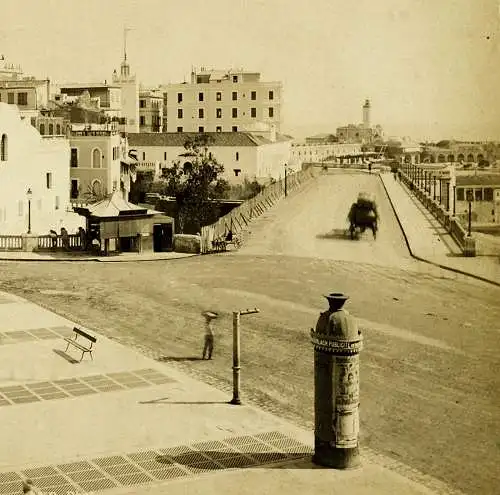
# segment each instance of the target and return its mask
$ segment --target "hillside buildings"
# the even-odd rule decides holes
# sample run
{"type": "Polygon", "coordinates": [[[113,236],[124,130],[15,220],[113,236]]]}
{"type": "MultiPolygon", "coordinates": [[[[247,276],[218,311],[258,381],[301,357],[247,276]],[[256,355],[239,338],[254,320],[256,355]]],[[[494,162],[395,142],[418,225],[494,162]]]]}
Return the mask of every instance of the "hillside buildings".
{"type": "Polygon", "coordinates": [[[167,119],[166,128],[167,132],[230,132],[253,131],[259,123],[263,123],[269,128],[274,128],[277,133],[281,130],[282,82],[266,82],[261,80],[261,74],[257,72],[249,72],[241,70],[218,71],[201,68],[201,70],[192,69],[190,83],[170,84],[163,88],[166,94],[167,108],[167,119]]]}

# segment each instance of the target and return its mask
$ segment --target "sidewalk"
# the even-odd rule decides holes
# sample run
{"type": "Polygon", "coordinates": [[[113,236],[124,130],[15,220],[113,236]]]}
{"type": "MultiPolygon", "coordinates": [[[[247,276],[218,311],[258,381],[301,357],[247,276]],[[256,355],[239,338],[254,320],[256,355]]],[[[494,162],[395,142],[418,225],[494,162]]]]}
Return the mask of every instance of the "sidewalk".
{"type": "MultiPolygon", "coordinates": [[[[73,349],[66,354],[63,337],[72,334],[73,323],[16,296],[0,292],[0,318],[4,323],[0,329],[0,403],[2,448],[0,452],[0,494],[21,494],[21,479],[29,478],[46,493],[62,494],[77,493],[139,494],[144,493],[166,494],[275,493],[331,495],[349,493],[355,495],[385,495],[392,492],[403,495],[456,493],[438,481],[418,473],[403,465],[362,448],[362,468],[350,471],[339,471],[317,467],[311,463],[313,434],[248,405],[230,406],[228,394],[192,379],[169,365],[155,361],[104,337],[98,335],[93,359],[75,363],[71,356],[80,358],[80,353],[73,349]]],[[[200,366],[210,367],[210,361],[200,361],[200,366]]],[[[232,371],[228,361],[228,377],[232,371]]]]}
{"type": "Polygon", "coordinates": [[[78,261],[113,262],[148,261],[178,259],[196,255],[196,254],[172,252],[155,252],[142,254],[131,252],[126,252],[108,256],[97,256],[82,252],[33,252],[11,251],[0,251],[0,261],[9,261],[13,260],[26,261],[78,261]]]}
{"type": "Polygon", "coordinates": [[[379,174],[399,222],[403,231],[412,255],[417,258],[456,272],[472,276],[476,278],[500,285],[500,262],[497,256],[486,256],[466,257],[462,255],[462,251],[450,235],[421,203],[414,197],[400,181],[396,181],[391,174],[379,174]]]}

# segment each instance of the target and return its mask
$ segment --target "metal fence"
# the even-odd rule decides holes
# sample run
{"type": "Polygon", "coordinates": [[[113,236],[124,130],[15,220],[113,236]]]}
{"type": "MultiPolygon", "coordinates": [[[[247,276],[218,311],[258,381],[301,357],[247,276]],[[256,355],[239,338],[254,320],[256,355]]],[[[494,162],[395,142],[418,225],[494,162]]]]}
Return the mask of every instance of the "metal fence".
{"type": "Polygon", "coordinates": [[[220,250],[218,246],[225,245],[218,241],[225,240],[225,239],[230,230],[233,235],[237,235],[247,227],[251,220],[261,215],[279,201],[285,194],[285,186],[287,194],[294,191],[306,182],[320,173],[318,169],[311,167],[309,168],[287,176],[285,185],[285,179],[282,179],[265,187],[261,192],[254,197],[246,201],[221,218],[217,222],[201,228],[201,245],[200,249],[202,254],[213,252],[220,250]]]}

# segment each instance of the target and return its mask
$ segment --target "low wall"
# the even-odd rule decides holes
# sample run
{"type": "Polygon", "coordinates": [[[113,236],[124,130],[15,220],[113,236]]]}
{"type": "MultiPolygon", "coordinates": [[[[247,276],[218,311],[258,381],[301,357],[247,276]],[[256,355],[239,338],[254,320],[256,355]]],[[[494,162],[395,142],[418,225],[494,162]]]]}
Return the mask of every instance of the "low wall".
{"type": "Polygon", "coordinates": [[[191,253],[198,254],[200,253],[201,239],[200,235],[180,234],[175,234],[173,237],[173,251],[181,253],[191,253]]]}

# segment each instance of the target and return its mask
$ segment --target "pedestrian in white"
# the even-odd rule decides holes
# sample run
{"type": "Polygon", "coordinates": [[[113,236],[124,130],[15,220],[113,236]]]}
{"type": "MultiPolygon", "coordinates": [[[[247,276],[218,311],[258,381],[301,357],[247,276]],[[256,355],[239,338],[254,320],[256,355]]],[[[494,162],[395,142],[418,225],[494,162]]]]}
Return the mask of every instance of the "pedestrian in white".
{"type": "Polygon", "coordinates": [[[212,355],[214,346],[214,340],[213,321],[218,315],[214,312],[208,311],[202,314],[205,318],[205,326],[204,347],[202,357],[204,360],[206,355],[208,359],[212,359],[212,355]]]}

